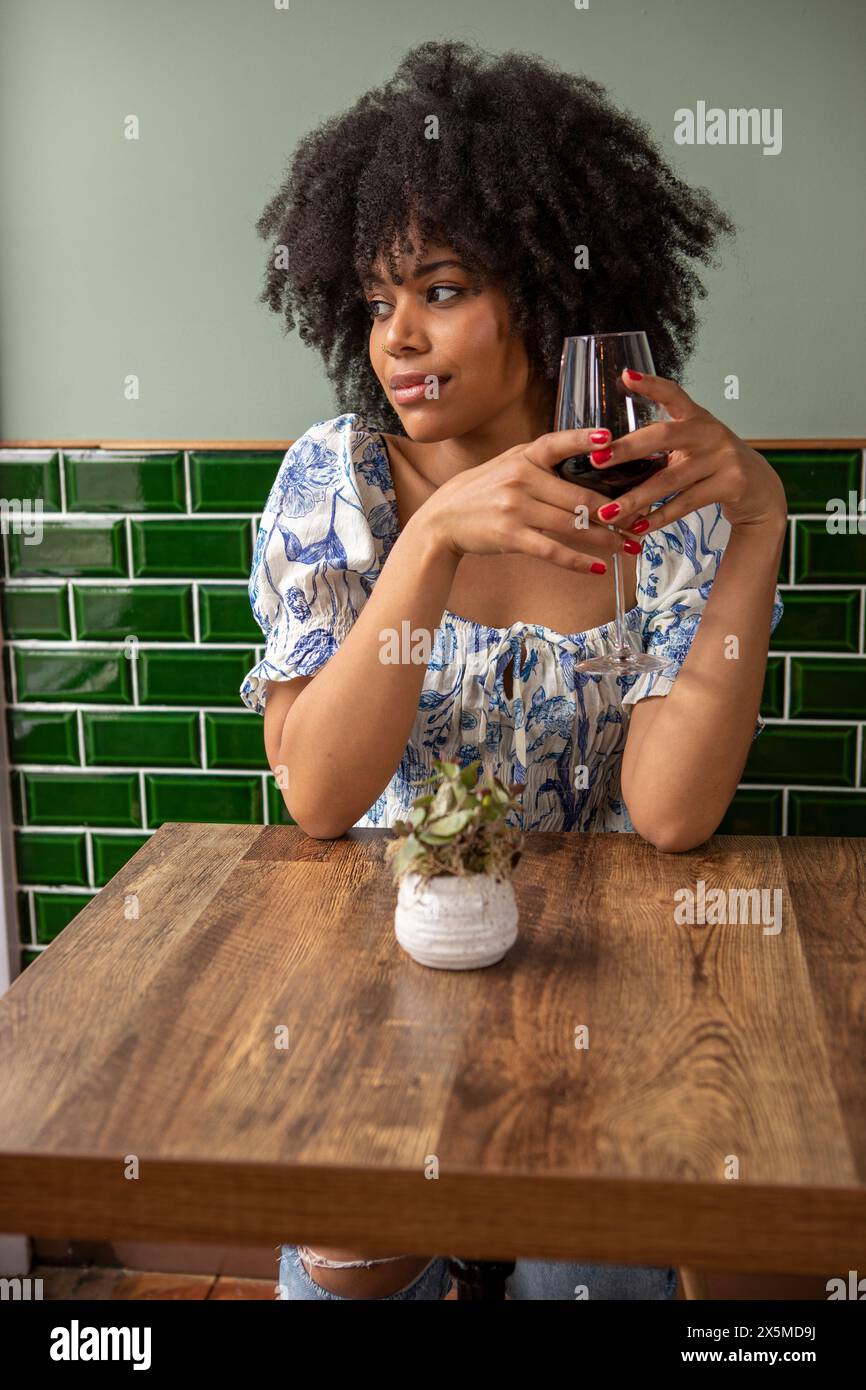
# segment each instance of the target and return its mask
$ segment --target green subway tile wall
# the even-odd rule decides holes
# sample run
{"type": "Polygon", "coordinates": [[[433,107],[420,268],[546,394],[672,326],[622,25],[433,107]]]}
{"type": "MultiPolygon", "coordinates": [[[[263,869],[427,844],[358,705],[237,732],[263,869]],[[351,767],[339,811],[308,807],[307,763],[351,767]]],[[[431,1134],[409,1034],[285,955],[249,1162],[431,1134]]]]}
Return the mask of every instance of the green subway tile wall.
{"type": "MultiPolygon", "coordinates": [[[[250,613],[247,583],[258,520],[283,452],[210,448],[203,450],[0,449],[0,499],[41,498],[46,517],[41,545],[28,544],[26,534],[3,534],[2,624],[6,738],[10,765],[22,967],[35,957],[166,820],[286,822],[290,819],[264,756],[261,719],[242,708],[237,687],[263,651],[262,636],[250,613]]],[[[771,641],[761,712],[768,725],[752,746],[740,784],[719,831],[738,834],[866,835],[863,727],[866,720],[866,648],[864,642],[866,539],[864,456],[862,449],[805,447],[764,452],[785,483],[790,521],[778,577],[786,611],[771,641]],[[849,520],[828,529],[828,499],[842,498],[849,520]]]]}

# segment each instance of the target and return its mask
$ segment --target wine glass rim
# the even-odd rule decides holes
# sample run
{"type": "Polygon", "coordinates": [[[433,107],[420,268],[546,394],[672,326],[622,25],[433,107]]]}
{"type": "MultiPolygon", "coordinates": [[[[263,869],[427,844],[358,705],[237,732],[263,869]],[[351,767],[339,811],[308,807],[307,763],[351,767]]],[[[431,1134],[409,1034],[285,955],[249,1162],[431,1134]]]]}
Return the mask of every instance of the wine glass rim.
{"type": "Polygon", "coordinates": [[[645,330],[630,330],[623,331],[595,333],[576,335],[567,335],[565,341],[589,340],[601,338],[626,336],[630,337],[645,336],[645,330]]]}

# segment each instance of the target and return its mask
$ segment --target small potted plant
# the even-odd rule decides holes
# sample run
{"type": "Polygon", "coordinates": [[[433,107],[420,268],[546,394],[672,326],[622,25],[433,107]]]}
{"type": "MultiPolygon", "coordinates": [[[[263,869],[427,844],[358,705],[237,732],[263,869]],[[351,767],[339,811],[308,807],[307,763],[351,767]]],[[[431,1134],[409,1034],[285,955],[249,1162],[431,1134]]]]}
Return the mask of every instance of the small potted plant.
{"type": "Polygon", "coordinates": [[[420,964],[443,969],[476,969],[498,962],[516,941],[518,913],[511,877],[522,853],[523,833],[505,824],[506,813],[521,806],[516,794],[522,791],[520,784],[505,785],[489,771],[479,778],[480,759],[462,769],[455,763],[435,759],[434,772],[426,781],[439,783],[434,790],[414,798],[408,821],[397,821],[384,853],[399,884],[395,918],[396,936],[401,946],[420,964]]]}

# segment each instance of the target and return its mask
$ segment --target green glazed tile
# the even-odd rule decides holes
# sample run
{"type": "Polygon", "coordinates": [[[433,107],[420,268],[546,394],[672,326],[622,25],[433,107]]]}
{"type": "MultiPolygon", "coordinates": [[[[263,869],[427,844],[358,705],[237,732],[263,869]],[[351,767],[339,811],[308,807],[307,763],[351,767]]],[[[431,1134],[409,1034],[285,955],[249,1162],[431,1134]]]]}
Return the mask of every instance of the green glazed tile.
{"type": "Polygon", "coordinates": [[[22,825],[25,819],[24,810],[24,802],[23,773],[13,769],[10,773],[10,793],[13,824],[22,825]]]}
{"type": "Polygon", "coordinates": [[[172,651],[141,651],[139,659],[139,698],[141,704],[221,705],[237,705],[238,691],[245,675],[255,662],[252,649],[222,650],[212,648],[172,651]]]}
{"type": "Polygon", "coordinates": [[[7,726],[9,733],[10,760],[14,763],[44,762],[54,764],[78,765],[80,761],[75,711],[52,713],[14,709],[7,711],[7,726]]]}
{"type": "Polygon", "coordinates": [[[204,717],[207,763],[209,767],[225,769],[251,769],[268,770],[268,764],[263,741],[263,721],[259,716],[242,713],[236,714],[218,714],[206,713],[204,717]]]}
{"type": "Polygon", "coordinates": [[[781,789],[738,789],[715,834],[739,835],[780,835],[782,831],[782,809],[783,793],[781,789]]]}
{"type": "Polygon", "coordinates": [[[101,887],[109,882],[144,844],[148,842],[149,836],[117,835],[104,835],[95,832],[92,836],[92,846],[95,882],[101,887]]]}
{"type": "Polygon", "coordinates": [[[859,643],[860,592],[856,590],[793,590],[783,592],[784,613],[775,632],[770,639],[770,649],[797,650],[817,650],[857,652],[859,643]]]}
{"type": "Polygon", "coordinates": [[[21,534],[9,534],[10,577],[35,575],[60,576],[111,576],[124,577],[127,573],[124,521],[93,520],[73,523],[55,522],[43,524],[41,544],[26,544],[21,534]]]}
{"type": "Polygon", "coordinates": [[[18,831],[15,836],[16,861],[19,883],[67,886],[86,886],[88,881],[86,859],[85,838],[83,834],[52,834],[35,831],[18,831]]]}
{"type": "Polygon", "coordinates": [[[782,717],[784,712],[784,659],[779,657],[769,657],[767,663],[763,690],[760,708],[761,715],[768,718],[782,717]]]}
{"type": "Polygon", "coordinates": [[[784,484],[789,513],[825,511],[828,499],[839,497],[846,499],[850,490],[859,489],[860,452],[856,450],[773,451],[768,449],[763,455],[779,474],[784,484]]]}
{"type": "Polygon", "coordinates": [[[22,942],[31,942],[31,932],[29,894],[18,891],[16,895],[16,906],[19,932],[19,936],[22,942]]]}
{"type": "Polygon", "coordinates": [[[29,772],[20,774],[29,826],[50,825],[92,825],[137,828],[142,826],[138,773],[116,774],[74,774],[29,772]]]}
{"type": "Polygon", "coordinates": [[[261,631],[252,614],[247,586],[203,585],[199,589],[199,603],[201,638],[202,642],[253,642],[261,639],[261,631]]]}
{"type": "Polygon", "coordinates": [[[185,510],[185,488],[182,453],[152,454],[130,452],[74,451],[65,453],[67,498],[67,511],[141,512],[145,511],[180,512],[185,510]]]}
{"type": "Polygon", "coordinates": [[[848,719],[866,719],[866,659],[791,658],[791,682],[790,717],[848,719]]]}
{"type": "Polygon", "coordinates": [[[286,805],[281,791],[274,776],[270,776],[267,781],[267,800],[269,823],[274,824],[297,824],[291,816],[286,805]]]}
{"type": "Polygon", "coordinates": [[[7,585],[2,595],[3,633],[7,641],[16,639],[67,640],[71,637],[67,591],[65,586],[15,588],[7,585]]]}
{"type": "Polygon", "coordinates": [[[249,578],[252,553],[252,539],[249,519],[241,519],[181,521],[132,521],[133,572],[138,577],[249,578]]]}
{"type": "Polygon", "coordinates": [[[42,499],[43,512],[60,510],[59,454],[54,450],[16,450],[0,450],[0,497],[9,500],[16,499],[20,501],[42,499]]]}
{"type": "Polygon", "coordinates": [[[180,776],[149,774],[145,776],[148,825],[157,828],[164,822],[223,822],[245,824],[262,822],[262,800],[260,777],[180,776]]]}
{"type": "Polygon", "coordinates": [[[795,567],[795,583],[862,583],[866,567],[866,534],[829,534],[824,521],[797,521],[797,533],[795,567]]]}
{"type": "Polygon", "coordinates": [[[96,894],[90,893],[79,893],[75,894],[53,893],[49,894],[36,892],[34,898],[36,925],[36,938],[39,943],[49,944],[82,911],[96,894]]]}
{"type": "Polygon", "coordinates": [[[84,703],[131,703],[132,697],[130,663],[120,652],[101,652],[89,649],[52,652],[19,648],[14,651],[19,701],[80,701],[84,703]]]}
{"type": "Polygon", "coordinates": [[[26,948],[22,948],[21,953],[21,964],[20,969],[22,974],[24,969],[35,961],[42,954],[41,950],[26,948]]]}
{"type": "Polygon", "coordinates": [[[152,766],[201,767],[197,713],[171,713],[149,712],[145,714],[83,714],[85,754],[87,764],[141,767],[152,766]]]}
{"type": "Polygon", "coordinates": [[[192,511],[259,511],[263,509],[286,452],[255,451],[245,452],[217,451],[213,452],[190,452],[192,511]]]}
{"type": "Polygon", "coordinates": [[[788,833],[798,835],[866,837],[866,794],[843,795],[830,792],[790,790],[789,797],[788,833]]]}
{"type": "Polygon", "coordinates": [[[856,727],[838,727],[823,728],[781,725],[767,725],[760,737],[753,742],[741,780],[745,782],[792,782],[830,786],[854,786],[856,727]]]}
{"type": "MultiPolygon", "coordinates": [[[[787,583],[789,579],[790,567],[791,541],[791,524],[789,520],[786,530],[780,557],[779,569],[777,576],[777,584],[787,583]]],[[[781,596],[784,601],[784,595],[781,596]]]]}
{"type": "Polygon", "coordinates": [[[74,587],[74,604],[78,637],[82,640],[123,640],[132,633],[142,641],[193,641],[192,585],[131,585],[111,586],[90,585],[74,587]]]}

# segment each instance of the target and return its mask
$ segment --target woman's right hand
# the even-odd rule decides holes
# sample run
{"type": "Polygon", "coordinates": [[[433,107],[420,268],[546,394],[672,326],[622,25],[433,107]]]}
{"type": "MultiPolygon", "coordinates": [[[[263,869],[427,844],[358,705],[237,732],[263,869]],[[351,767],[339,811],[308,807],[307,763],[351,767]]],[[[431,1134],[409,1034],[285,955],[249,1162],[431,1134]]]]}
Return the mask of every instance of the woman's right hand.
{"type": "Polygon", "coordinates": [[[556,464],[573,454],[587,454],[601,446],[589,437],[597,431],[572,429],[546,433],[527,444],[515,446],[491,460],[458,473],[436,489],[416,515],[435,528],[444,546],[460,558],[463,554],[524,553],[573,570],[590,573],[592,564],[623,548],[623,534],[589,518],[610,498],[565,480],[553,471],[556,464]],[[585,505],[587,524],[578,525],[580,504],[585,505]]]}

